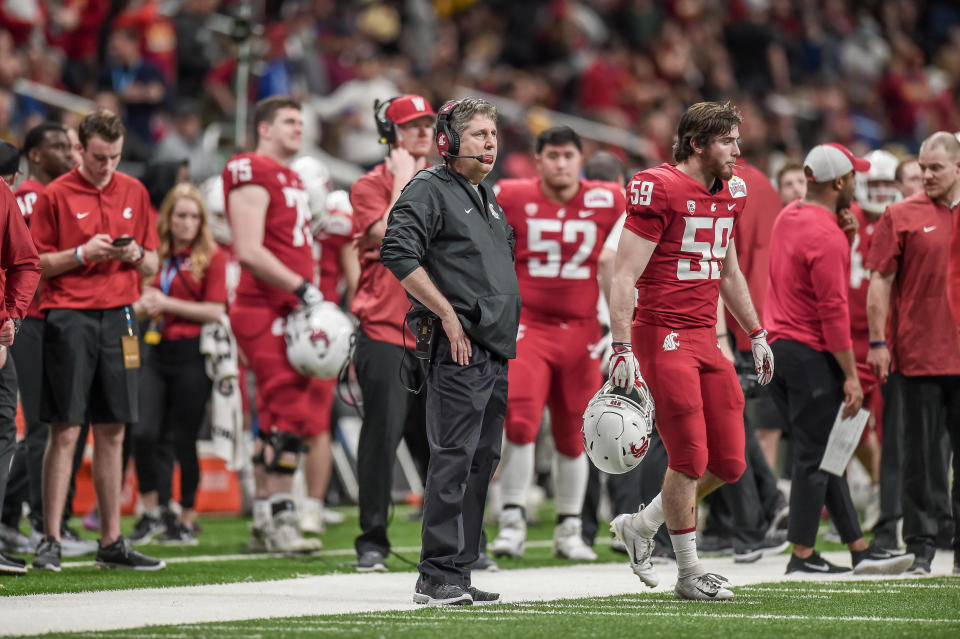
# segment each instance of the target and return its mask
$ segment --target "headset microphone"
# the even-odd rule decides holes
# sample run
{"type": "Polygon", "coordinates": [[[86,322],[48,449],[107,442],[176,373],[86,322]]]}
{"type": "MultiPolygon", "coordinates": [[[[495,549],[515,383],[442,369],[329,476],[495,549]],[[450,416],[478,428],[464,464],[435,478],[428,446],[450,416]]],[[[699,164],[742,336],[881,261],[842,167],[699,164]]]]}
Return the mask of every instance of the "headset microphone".
{"type": "Polygon", "coordinates": [[[494,160],[493,156],[489,154],[479,155],[458,155],[448,154],[447,157],[449,158],[466,159],[474,159],[482,163],[487,164],[493,164],[494,160]]]}

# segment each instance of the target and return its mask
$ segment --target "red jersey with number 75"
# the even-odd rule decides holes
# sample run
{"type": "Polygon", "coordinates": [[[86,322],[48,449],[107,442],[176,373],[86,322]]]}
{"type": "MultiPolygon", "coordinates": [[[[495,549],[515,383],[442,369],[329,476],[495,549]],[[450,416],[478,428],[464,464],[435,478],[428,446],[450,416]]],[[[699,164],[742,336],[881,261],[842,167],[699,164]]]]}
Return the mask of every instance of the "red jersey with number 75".
{"type": "Polygon", "coordinates": [[[637,173],[628,184],[626,229],[657,245],[643,274],[636,284],[638,299],[634,317],[634,325],[654,325],[672,328],[695,328],[715,325],[720,279],[726,253],[738,219],[743,211],[747,195],[746,182],[736,174],[728,181],[718,179],[710,189],[677,169],[675,165],[663,164],[637,173]]]}
{"type": "MultiPolygon", "coordinates": [[[[234,156],[228,161],[222,174],[227,216],[230,220],[229,194],[234,189],[254,184],[267,190],[269,200],[264,227],[263,246],[287,267],[305,279],[315,283],[316,275],[313,252],[313,238],[310,223],[312,217],[307,195],[299,175],[290,168],[263,154],[243,153],[234,156]]],[[[236,303],[243,305],[295,306],[297,302],[296,296],[259,280],[247,270],[243,268],[236,292],[236,303]]]]}
{"type": "Polygon", "coordinates": [[[602,181],[580,180],[580,188],[571,200],[562,204],[548,199],[541,189],[539,178],[527,179],[507,179],[500,181],[495,189],[497,200],[515,234],[515,261],[520,293],[523,301],[523,313],[562,319],[595,319],[599,288],[597,278],[597,261],[605,239],[624,211],[625,205],[623,193],[616,184],[602,181]]]}

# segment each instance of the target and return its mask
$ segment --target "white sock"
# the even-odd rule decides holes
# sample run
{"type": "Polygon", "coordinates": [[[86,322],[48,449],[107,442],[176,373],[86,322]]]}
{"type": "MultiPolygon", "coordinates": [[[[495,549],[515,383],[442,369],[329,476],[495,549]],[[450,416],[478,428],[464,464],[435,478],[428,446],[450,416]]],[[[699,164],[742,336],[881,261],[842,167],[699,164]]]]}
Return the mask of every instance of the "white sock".
{"type": "Polygon", "coordinates": [[[589,472],[586,455],[582,453],[576,457],[569,457],[556,451],[553,466],[554,478],[556,489],[556,511],[558,516],[569,516],[580,517],[583,507],[589,472]]]}
{"type": "Polygon", "coordinates": [[[698,559],[696,548],[696,528],[675,532],[671,530],[670,535],[671,542],[676,556],[678,568],[678,577],[684,577],[693,574],[702,574],[703,572],[698,559]]]}
{"type": "Polygon", "coordinates": [[[534,444],[515,444],[505,440],[503,445],[502,458],[499,475],[499,481],[501,485],[502,501],[503,505],[518,506],[523,507],[526,503],[526,496],[532,481],[534,462],[534,444]]]}
{"type": "Polygon", "coordinates": [[[662,503],[662,493],[659,493],[654,499],[641,510],[633,516],[634,527],[644,536],[651,537],[656,534],[660,527],[664,522],[664,517],[662,503]]]}
{"type": "Polygon", "coordinates": [[[263,528],[271,521],[272,515],[271,505],[269,499],[258,499],[254,499],[252,512],[253,516],[253,524],[255,528],[263,528]]]}

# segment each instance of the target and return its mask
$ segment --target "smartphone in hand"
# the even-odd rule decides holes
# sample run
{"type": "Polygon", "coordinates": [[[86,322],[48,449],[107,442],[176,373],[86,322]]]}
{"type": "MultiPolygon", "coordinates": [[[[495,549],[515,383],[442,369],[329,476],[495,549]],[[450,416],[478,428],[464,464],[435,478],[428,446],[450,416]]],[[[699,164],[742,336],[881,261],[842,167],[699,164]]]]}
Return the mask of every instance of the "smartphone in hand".
{"type": "Polygon", "coordinates": [[[134,241],[135,238],[132,236],[120,236],[112,240],[112,245],[115,247],[122,247],[127,245],[134,241]]]}

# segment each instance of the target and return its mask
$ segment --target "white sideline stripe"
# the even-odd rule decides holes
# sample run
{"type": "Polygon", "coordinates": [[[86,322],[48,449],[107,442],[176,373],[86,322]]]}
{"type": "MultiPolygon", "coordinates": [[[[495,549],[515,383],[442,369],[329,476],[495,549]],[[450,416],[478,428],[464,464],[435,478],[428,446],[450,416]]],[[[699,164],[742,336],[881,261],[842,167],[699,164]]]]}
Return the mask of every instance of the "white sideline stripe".
{"type": "MultiPolygon", "coordinates": [[[[274,581],[246,582],[170,588],[158,588],[4,597],[0,599],[3,635],[7,636],[53,632],[79,632],[140,628],[145,626],[261,619],[420,609],[411,601],[415,577],[411,572],[358,574],[353,572],[274,581]]],[[[474,573],[473,582],[479,588],[501,592],[505,603],[540,601],[616,595],[631,595],[647,591],[624,563],[574,564],[570,566],[509,570],[493,573],[474,573]]],[[[750,564],[736,564],[729,558],[706,558],[701,561],[706,570],[726,575],[736,591],[736,586],[773,582],[811,582],[816,588],[838,581],[876,581],[884,577],[849,575],[783,576],[787,555],[778,555],[750,564]]],[[[675,583],[674,566],[658,566],[662,583],[653,591],[670,593],[675,583]]],[[[950,553],[939,553],[933,564],[933,576],[949,575],[953,567],[950,553]]],[[[850,561],[847,552],[823,553],[828,560],[842,565],[850,561]]],[[[558,605],[565,609],[589,612],[591,608],[558,605]]],[[[916,580],[910,577],[893,576],[899,580],[916,580]]],[[[756,600],[748,590],[746,600],[756,600]]],[[[650,614],[641,609],[633,614],[650,614]]],[[[960,623],[960,619],[941,622],[960,623]]]]}

